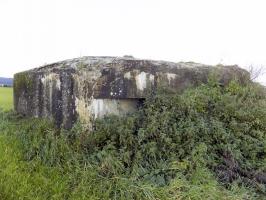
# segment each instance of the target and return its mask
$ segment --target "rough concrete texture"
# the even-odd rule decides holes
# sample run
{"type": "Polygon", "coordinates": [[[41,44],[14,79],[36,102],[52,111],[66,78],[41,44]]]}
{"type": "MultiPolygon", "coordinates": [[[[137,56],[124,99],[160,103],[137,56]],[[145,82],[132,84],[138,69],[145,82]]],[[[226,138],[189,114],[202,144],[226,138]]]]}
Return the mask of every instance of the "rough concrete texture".
{"type": "Polygon", "coordinates": [[[19,113],[31,117],[40,117],[53,119],[58,127],[62,127],[67,129],[71,128],[78,119],[89,127],[91,127],[95,118],[99,118],[109,114],[123,115],[137,109],[140,101],[144,99],[148,91],[162,86],[179,92],[189,87],[198,85],[207,81],[208,77],[211,73],[216,73],[221,83],[224,84],[235,78],[241,81],[248,79],[249,75],[246,71],[236,66],[209,66],[190,62],[186,63],[182,62],[178,63],[159,61],[137,59],[128,57],[85,57],[59,62],[16,74],[14,78],[14,98],[15,110],[19,113]]]}

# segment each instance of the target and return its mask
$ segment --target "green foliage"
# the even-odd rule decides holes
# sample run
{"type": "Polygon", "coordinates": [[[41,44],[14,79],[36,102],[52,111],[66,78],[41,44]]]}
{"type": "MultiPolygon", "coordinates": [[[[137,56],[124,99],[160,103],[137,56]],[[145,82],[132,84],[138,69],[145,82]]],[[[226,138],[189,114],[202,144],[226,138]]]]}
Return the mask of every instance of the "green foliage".
{"type": "Polygon", "coordinates": [[[245,175],[246,171],[252,171],[257,174],[266,172],[266,98],[265,89],[255,84],[240,85],[236,82],[231,82],[228,86],[222,87],[214,80],[210,79],[208,84],[187,90],[181,94],[175,94],[164,89],[151,93],[147,98],[142,108],[136,113],[123,117],[111,116],[96,121],[95,129],[92,133],[84,130],[79,123],[70,131],[58,130],[48,121],[36,119],[22,119],[12,113],[0,113],[0,140],[1,151],[0,168],[5,170],[0,171],[0,197],[4,199],[168,199],[262,199],[265,194],[265,185],[256,182],[254,176],[245,175]],[[11,197],[10,192],[14,186],[18,192],[11,197]],[[54,177],[46,171],[51,171],[54,177]],[[52,189],[53,184],[57,185],[52,189]]]}
{"type": "MultiPolygon", "coordinates": [[[[213,170],[217,167],[224,164],[226,154],[230,154],[239,164],[241,168],[261,172],[266,171],[266,98],[264,94],[263,88],[254,85],[240,86],[236,82],[232,82],[225,88],[211,82],[209,84],[185,91],[182,95],[168,94],[155,94],[146,100],[144,108],[138,113],[127,118],[109,117],[97,123],[96,129],[87,139],[87,145],[85,144],[89,150],[89,154],[98,158],[99,152],[109,152],[108,156],[112,155],[116,163],[120,163],[121,167],[118,168],[127,173],[133,173],[139,177],[150,177],[153,181],[158,174],[159,185],[168,183],[174,175],[167,165],[172,162],[179,162],[185,160],[193,161],[195,149],[201,148],[205,153],[196,163],[205,163],[209,168],[213,170]]],[[[100,162],[104,162],[104,158],[100,157],[100,162]]],[[[109,172],[113,170],[106,170],[109,172]]]]}

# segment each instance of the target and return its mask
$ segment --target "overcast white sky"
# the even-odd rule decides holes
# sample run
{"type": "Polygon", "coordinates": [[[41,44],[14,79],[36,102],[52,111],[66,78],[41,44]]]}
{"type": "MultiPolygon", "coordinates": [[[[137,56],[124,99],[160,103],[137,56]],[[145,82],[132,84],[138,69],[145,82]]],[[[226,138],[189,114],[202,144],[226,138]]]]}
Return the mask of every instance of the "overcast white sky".
{"type": "MultiPolygon", "coordinates": [[[[138,58],[143,58],[174,61],[191,61],[209,64],[237,64],[245,68],[251,65],[257,67],[266,66],[266,0],[260,0],[22,0],[0,0],[0,76],[12,77],[14,73],[56,61],[82,56],[115,56],[132,55],[138,58]]],[[[260,81],[266,83],[266,75],[261,77],[260,81]]]]}

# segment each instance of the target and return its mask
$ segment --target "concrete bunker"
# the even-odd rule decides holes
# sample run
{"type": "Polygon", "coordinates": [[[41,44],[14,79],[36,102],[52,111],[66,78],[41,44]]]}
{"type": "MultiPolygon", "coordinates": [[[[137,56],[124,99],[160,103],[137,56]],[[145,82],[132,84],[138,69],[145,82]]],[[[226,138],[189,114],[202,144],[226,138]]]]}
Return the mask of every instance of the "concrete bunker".
{"type": "Polygon", "coordinates": [[[37,68],[27,71],[15,74],[14,81],[14,104],[15,110],[19,113],[29,117],[37,117],[48,118],[54,120],[57,126],[68,129],[78,120],[88,127],[92,127],[94,120],[110,114],[123,115],[135,111],[143,100],[150,89],[153,90],[161,86],[166,87],[177,92],[207,82],[209,75],[215,71],[221,84],[225,84],[233,79],[237,79],[241,81],[248,80],[249,76],[248,72],[236,66],[211,66],[190,62],[186,63],[182,62],[178,63],[160,61],[137,59],[130,57],[83,57],[55,63],[37,68]]]}

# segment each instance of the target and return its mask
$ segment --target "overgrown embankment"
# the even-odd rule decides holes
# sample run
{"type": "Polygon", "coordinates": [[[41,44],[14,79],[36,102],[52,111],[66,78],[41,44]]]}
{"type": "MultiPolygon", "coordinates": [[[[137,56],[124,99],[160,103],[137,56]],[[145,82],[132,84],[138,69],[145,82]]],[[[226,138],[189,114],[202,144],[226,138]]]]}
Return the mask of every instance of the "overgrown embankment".
{"type": "Polygon", "coordinates": [[[140,111],[129,116],[121,118],[113,116],[96,122],[95,131],[91,133],[85,130],[78,124],[70,131],[56,130],[50,122],[37,119],[23,119],[11,113],[1,113],[0,124],[1,135],[0,140],[1,147],[0,172],[0,198],[5,199],[263,199],[266,194],[265,188],[266,158],[266,94],[264,89],[255,84],[240,85],[234,81],[225,87],[221,86],[216,82],[210,80],[208,84],[186,90],[183,94],[179,95],[170,92],[160,91],[150,94],[140,111]]]}

